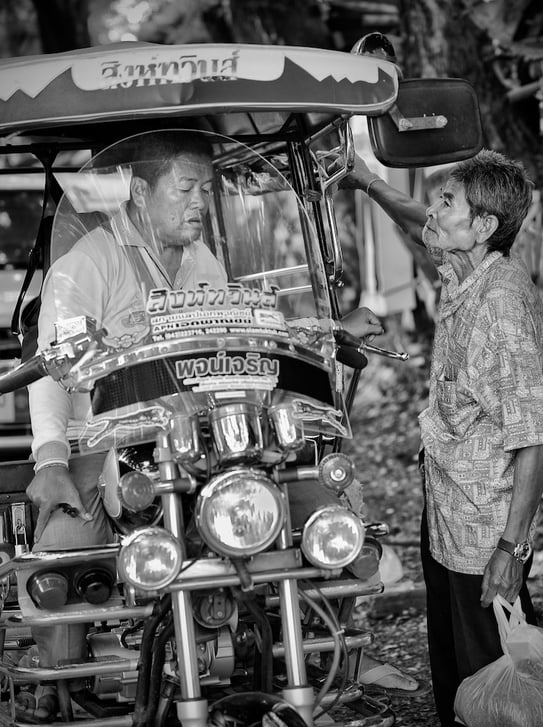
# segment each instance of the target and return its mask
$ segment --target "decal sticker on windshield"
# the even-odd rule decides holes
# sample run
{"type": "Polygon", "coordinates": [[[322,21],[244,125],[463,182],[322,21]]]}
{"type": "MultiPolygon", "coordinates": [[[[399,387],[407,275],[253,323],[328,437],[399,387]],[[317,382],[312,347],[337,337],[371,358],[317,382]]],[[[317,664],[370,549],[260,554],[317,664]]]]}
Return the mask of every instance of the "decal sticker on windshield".
{"type": "Polygon", "coordinates": [[[146,438],[146,430],[153,432],[158,428],[166,429],[170,414],[164,407],[156,405],[140,409],[135,412],[119,415],[112,414],[91,420],[88,425],[90,431],[95,430],[86,443],[89,448],[95,447],[111,435],[127,434],[136,431],[141,432],[141,437],[146,438]]]}
{"type": "Polygon", "coordinates": [[[302,422],[325,422],[338,432],[342,436],[348,436],[348,431],[341,422],[343,415],[341,411],[330,407],[322,406],[306,400],[298,399],[292,399],[293,409],[293,415],[294,419],[302,422]]]}
{"type": "Polygon", "coordinates": [[[196,289],[185,289],[173,290],[166,288],[154,289],[150,291],[147,306],[147,310],[150,314],[157,313],[173,312],[187,308],[222,308],[226,306],[277,309],[277,292],[280,288],[272,285],[268,290],[260,290],[256,288],[249,288],[239,284],[228,284],[226,288],[213,289],[206,283],[200,283],[200,287],[196,289]]]}
{"type": "Polygon", "coordinates": [[[194,393],[214,391],[221,391],[226,389],[263,390],[272,390],[277,387],[280,370],[279,360],[253,352],[248,352],[243,355],[232,355],[220,350],[215,356],[206,355],[176,362],[176,374],[183,384],[191,388],[194,393]]]}
{"type": "Polygon", "coordinates": [[[208,335],[219,336],[230,334],[277,336],[281,338],[288,338],[288,331],[283,315],[275,309],[277,305],[276,287],[265,291],[247,288],[237,284],[232,284],[224,289],[215,289],[203,284],[198,290],[182,290],[156,289],[150,291],[147,303],[147,311],[150,315],[151,337],[154,342],[172,339],[208,335]]]}
{"type": "Polygon", "coordinates": [[[55,324],[56,339],[57,343],[62,342],[71,337],[79,334],[83,334],[87,332],[87,321],[85,316],[78,316],[68,319],[64,319],[58,320],[55,324]]]}

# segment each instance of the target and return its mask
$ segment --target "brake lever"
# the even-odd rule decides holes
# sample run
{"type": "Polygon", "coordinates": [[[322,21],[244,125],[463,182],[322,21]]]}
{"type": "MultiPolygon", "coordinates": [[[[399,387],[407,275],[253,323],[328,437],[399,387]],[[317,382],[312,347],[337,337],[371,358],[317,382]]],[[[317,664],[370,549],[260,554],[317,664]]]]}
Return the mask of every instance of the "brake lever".
{"type": "Polygon", "coordinates": [[[405,352],[396,352],[374,346],[366,343],[364,339],[360,339],[339,327],[334,333],[337,342],[339,346],[344,346],[352,348],[356,352],[360,354],[371,353],[398,360],[405,361],[409,359],[409,354],[405,352]]]}
{"type": "Polygon", "coordinates": [[[393,359],[405,361],[409,359],[409,354],[405,352],[397,352],[384,349],[365,343],[363,339],[359,347],[363,350],[368,353],[372,353],[393,359]]]}

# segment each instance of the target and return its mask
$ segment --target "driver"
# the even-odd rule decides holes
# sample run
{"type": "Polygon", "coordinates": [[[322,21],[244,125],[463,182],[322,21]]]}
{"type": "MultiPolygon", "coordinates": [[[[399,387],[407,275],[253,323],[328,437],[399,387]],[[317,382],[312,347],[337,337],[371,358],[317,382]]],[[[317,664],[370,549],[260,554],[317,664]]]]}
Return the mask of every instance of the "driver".
{"type": "MultiPolygon", "coordinates": [[[[134,163],[129,200],[109,221],[90,231],[52,265],[44,282],[38,329],[38,349],[42,350],[58,337],[55,323],[79,316],[89,317],[108,331],[107,343],[115,347],[130,347],[146,336],[145,312],[146,292],[154,287],[195,287],[202,278],[220,288],[227,280],[224,269],[200,238],[203,218],[208,209],[213,174],[211,146],[202,135],[168,131],[143,135],[133,158],[147,161],[134,163]]],[[[111,541],[113,535],[103,508],[97,485],[105,453],[70,457],[69,439],[77,435],[77,423],[85,420],[90,410],[90,395],[82,393],[69,393],[49,376],[29,386],[29,398],[33,437],[32,449],[35,475],[27,490],[28,497],[39,509],[33,550],[42,551],[98,545],[111,541]],[[68,506],[79,513],[74,519],[65,512],[68,506]]],[[[83,661],[86,656],[86,625],[35,627],[32,632],[38,648],[41,667],[54,666],[62,660],[83,661]]],[[[24,705],[23,719],[46,721],[58,711],[54,689],[45,686],[35,693],[35,704],[24,705]]],[[[83,686],[73,683],[70,688],[75,691],[83,686]]]]}
{"type": "MultiPolygon", "coordinates": [[[[130,187],[130,198],[110,220],[87,233],[51,266],[44,282],[38,330],[38,348],[43,351],[57,336],[56,323],[80,316],[94,318],[97,327],[107,329],[106,342],[118,348],[133,346],[146,335],[145,311],[146,292],[154,287],[195,288],[202,279],[217,287],[224,287],[228,281],[224,269],[201,239],[203,219],[208,209],[213,176],[212,149],[203,135],[171,130],[142,135],[135,159],[157,159],[134,164],[130,187]]],[[[74,424],[85,420],[90,410],[90,396],[84,393],[69,393],[49,376],[29,386],[35,476],[27,489],[28,498],[39,508],[34,549],[42,551],[98,545],[111,541],[112,535],[97,487],[106,453],[70,456],[69,438],[75,436],[74,424]],[[78,513],[72,518],[66,511],[67,507],[78,513]]],[[[83,661],[86,657],[86,624],[34,627],[33,634],[38,648],[41,667],[53,667],[62,660],[83,661]]],[[[39,687],[32,702],[19,705],[18,716],[26,721],[46,721],[56,714],[58,705],[54,688],[39,687]]],[[[369,309],[357,309],[342,321],[347,331],[359,337],[382,333],[381,323],[369,309]]],[[[70,687],[73,692],[83,686],[74,682],[70,687]]]]}

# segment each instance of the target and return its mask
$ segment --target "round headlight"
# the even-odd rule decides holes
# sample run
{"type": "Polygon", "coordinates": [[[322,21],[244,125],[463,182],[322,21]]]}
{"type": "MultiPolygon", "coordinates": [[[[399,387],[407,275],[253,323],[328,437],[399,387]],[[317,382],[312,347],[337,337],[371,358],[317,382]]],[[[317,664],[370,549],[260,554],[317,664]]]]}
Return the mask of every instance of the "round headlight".
{"type": "Polygon", "coordinates": [[[248,469],[237,469],[222,474],[211,480],[202,490],[196,503],[196,525],[203,539],[217,553],[230,556],[249,556],[265,550],[278,536],[284,521],[284,503],[281,493],[273,482],[259,471],[248,469]]]}
{"type": "Polygon", "coordinates": [[[302,539],[302,550],[307,559],[314,565],[318,567],[333,569],[342,568],[351,563],[359,554],[364,542],[365,531],[363,523],[355,513],[340,505],[321,507],[312,514],[305,524],[302,539]]]}
{"type": "Polygon", "coordinates": [[[176,577],[181,567],[182,561],[182,555],[180,546],[172,534],[161,528],[155,527],[141,528],[135,531],[123,541],[118,560],[118,566],[121,579],[127,581],[136,588],[143,590],[158,590],[170,584],[176,577]]]}

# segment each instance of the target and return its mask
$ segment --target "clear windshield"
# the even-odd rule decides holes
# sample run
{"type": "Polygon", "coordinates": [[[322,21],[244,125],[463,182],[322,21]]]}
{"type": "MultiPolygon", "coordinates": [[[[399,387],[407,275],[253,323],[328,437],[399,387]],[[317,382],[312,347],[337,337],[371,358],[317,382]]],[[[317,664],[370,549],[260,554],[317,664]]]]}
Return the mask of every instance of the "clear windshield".
{"type": "Polygon", "coordinates": [[[252,402],[264,409],[286,403],[291,407],[295,421],[304,432],[349,435],[334,352],[328,286],[314,225],[285,177],[255,151],[231,139],[202,133],[167,130],[137,135],[121,141],[100,152],[76,174],[56,175],[65,192],[55,217],[52,242],[53,264],[45,290],[40,327],[40,347],[53,340],[61,341],[91,319],[100,332],[96,346],[71,371],[64,382],[75,390],[91,392],[92,408],[81,437],[80,448],[93,451],[152,439],[176,414],[203,414],[226,402],[252,402]]]}

